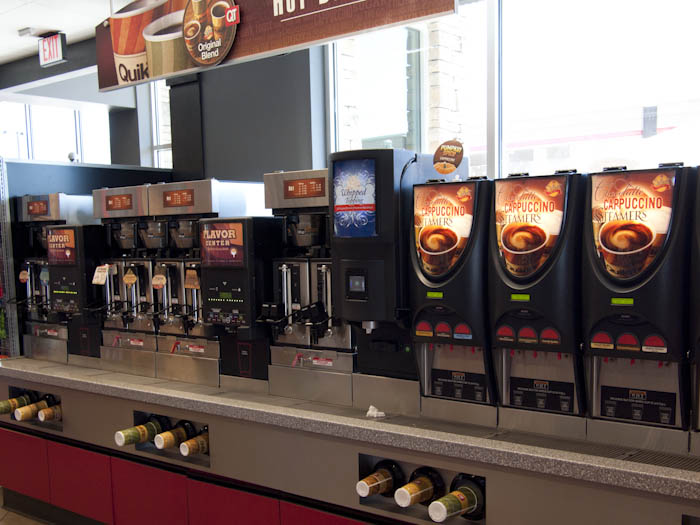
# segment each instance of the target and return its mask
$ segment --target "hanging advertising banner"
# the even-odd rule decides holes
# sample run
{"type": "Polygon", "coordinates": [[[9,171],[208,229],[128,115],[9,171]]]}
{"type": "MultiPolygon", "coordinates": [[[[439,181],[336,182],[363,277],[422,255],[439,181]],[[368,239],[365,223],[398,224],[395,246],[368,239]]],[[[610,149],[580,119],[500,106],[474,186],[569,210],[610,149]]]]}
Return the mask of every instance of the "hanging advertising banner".
{"type": "Polygon", "coordinates": [[[375,28],[403,23],[456,12],[456,0],[134,0],[96,27],[97,62],[100,92],[157,79],[190,73],[221,64],[234,64],[298,50],[375,28]]]}

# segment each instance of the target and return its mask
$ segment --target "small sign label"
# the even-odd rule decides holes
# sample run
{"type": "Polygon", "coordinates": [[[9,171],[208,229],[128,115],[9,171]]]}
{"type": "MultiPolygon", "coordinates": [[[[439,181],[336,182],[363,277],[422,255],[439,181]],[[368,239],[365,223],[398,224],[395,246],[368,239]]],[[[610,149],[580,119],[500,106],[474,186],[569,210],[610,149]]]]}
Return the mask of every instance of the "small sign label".
{"type": "Polygon", "coordinates": [[[92,282],[93,285],[100,285],[105,286],[106,282],[109,273],[110,265],[108,264],[96,267],[94,274],[92,282]]]}
{"type": "Polygon", "coordinates": [[[76,260],[76,254],[75,229],[50,229],[47,234],[48,252],[48,258],[49,264],[75,264],[76,260]]]}
{"type": "Polygon", "coordinates": [[[105,198],[105,207],[107,211],[118,211],[131,210],[133,207],[133,199],[131,194],[122,194],[118,195],[110,195],[105,198]]]}
{"type": "Polygon", "coordinates": [[[138,280],[137,276],[136,275],[132,269],[129,269],[125,275],[124,276],[123,281],[126,286],[130,287],[134,285],[138,280]]]}
{"type": "Polygon", "coordinates": [[[193,189],[186,189],[182,190],[167,191],[163,193],[163,205],[165,208],[182,207],[189,207],[194,206],[195,202],[193,189]]]}
{"type": "Polygon", "coordinates": [[[144,347],[144,341],[141,339],[137,339],[131,338],[129,340],[129,344],[132,346],[144,347]]]}
{"type": "Polygon", "coordinates": [[[459,166],[463,160],[464,150],[462,143],[455,140],[445,142],[438,147],[434,155],[433,161],[435,170],[442,175],[448,175],[454,172],[459,166]]]}
{"type": "Polygon", "coordinates": [[[157,274],[153,276],[152,281],[152,287],[157,290],[163,289],[165,286],[167,282],[167,277],[163,274],[157,274]]]}
{"type": "Polygon", "coordinates": [[[204,346],[198,345],[187,345],[187,350],[194,353],[200,353],[200,354],[205,352],[205,350],[204,346]]]}
{"type": "Polygon", "coordinates": [[[30,275],[29,277],[29,272],[26,270],[22,270],[19,274],[19,280],[22,284],[26,284],[28,282],[30,275]]]}
{"type": "Polygon", "coordinates": [[[27,211],[28,215],[32,216],[36,216],[49,215],[49,200],[40,200],[38,201],[31,201],[27,203],[27,211]]]}
{"type": "Polygon", "coordinates": [[[307,179],[301,179],[285,181],[284,184],[284,199],[298,199],[324,197],[326,196],[326,178],[309,178],[307,179]]]}
{"type": "Polygon", "coordinates": [[[195,269],[187,269],[185,276],[185,283],[184,285],[185,289],[189,289],[200,290],[200,284],[199,277],[195,269]]]}
{"type": "Polygon", "coordinates": [[[38,43],[39,58],[41,67],[47,67],[66,62],[66,35],[63,33],[57,33],[57,34],[44,38],[40,39],[38,43]]]}
{"type": "Polygon", "coordinates": [[[312,359],[312,363],[314,366],[318,366],[333,367],[333,360],[328,358],[324,358],[314,357],[312,359]]]}

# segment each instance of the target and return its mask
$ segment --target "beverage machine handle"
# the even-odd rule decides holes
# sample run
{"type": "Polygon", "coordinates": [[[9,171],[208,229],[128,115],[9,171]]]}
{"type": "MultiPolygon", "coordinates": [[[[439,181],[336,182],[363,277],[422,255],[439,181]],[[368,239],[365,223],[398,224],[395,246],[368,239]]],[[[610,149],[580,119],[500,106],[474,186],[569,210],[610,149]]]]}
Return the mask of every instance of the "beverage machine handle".
{"type": "Polygon", "coordinates": [[[332,328],[333,307],[332,298],[332,289],[330,285],[331,277],[331,269],[326,265],[322,265],[320,268],[321,274],[323,281],[323,296],[325,305],[326,313],[328,317],[328,327],[332,328]]]}
{"type": "Polygon", "coordinates": [[[292,295],[291,270],[289,266],[285,264],[281,264],[280,269],[282,276],[282,301],[284,305],[285,315],[290,325],[292,322],[292,295]]]}

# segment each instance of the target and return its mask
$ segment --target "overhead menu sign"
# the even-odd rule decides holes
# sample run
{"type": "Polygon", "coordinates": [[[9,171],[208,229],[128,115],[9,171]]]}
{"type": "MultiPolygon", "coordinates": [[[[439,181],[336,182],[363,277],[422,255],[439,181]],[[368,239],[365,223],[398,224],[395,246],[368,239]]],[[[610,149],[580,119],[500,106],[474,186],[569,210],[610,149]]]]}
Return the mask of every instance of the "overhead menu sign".
{"type": "Polygon", "coordinates": [[[456,12],[456,0],[135,0],[115,13],[96,28],[99,86],[101,91],[191,72],[220,64],[233,64],[306,48],[378,27],[393,25],[456,12]]]}

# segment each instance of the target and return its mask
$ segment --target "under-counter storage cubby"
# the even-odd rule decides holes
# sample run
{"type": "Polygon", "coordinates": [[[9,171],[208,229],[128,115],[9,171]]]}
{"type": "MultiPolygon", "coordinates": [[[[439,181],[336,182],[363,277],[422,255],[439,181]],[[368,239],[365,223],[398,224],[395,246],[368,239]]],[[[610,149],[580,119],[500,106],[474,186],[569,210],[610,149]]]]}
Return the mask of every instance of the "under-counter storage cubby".
{"type": "Polygon", "coordinates": [[[485,512],[486,482],[485,478],[467,473],[421,465],[363,454],[358,457],[359,479],[356,484],[356,491],[360,499],[360,504],[377,508],[395,514],[397,519],[408,516],[423,520],[427,523],[444,523],[456,525],[470,523],[485,523],[485,512]]]}
{"type": "Polygon", "coordinates": [[[46,429],[58,431],[63,431],[63,409],[60,396],[52,393],[11,386],[8,386],[8,398],[0,401],[0,414],[9,415],[11,419],[19,422],[28,423],[46,429]]]}
{"type": "Polygon", "coordinates": [[[165,415],[139,411],[134,411],[133,415],[134,426],[116,431],[114,437],[115,443],[121,447],[133,445],[136,450],[171,459],[183,461],[206,467],[210,467],[209,446],[209,429],[206,423],[170,417],[165,415]]]}

